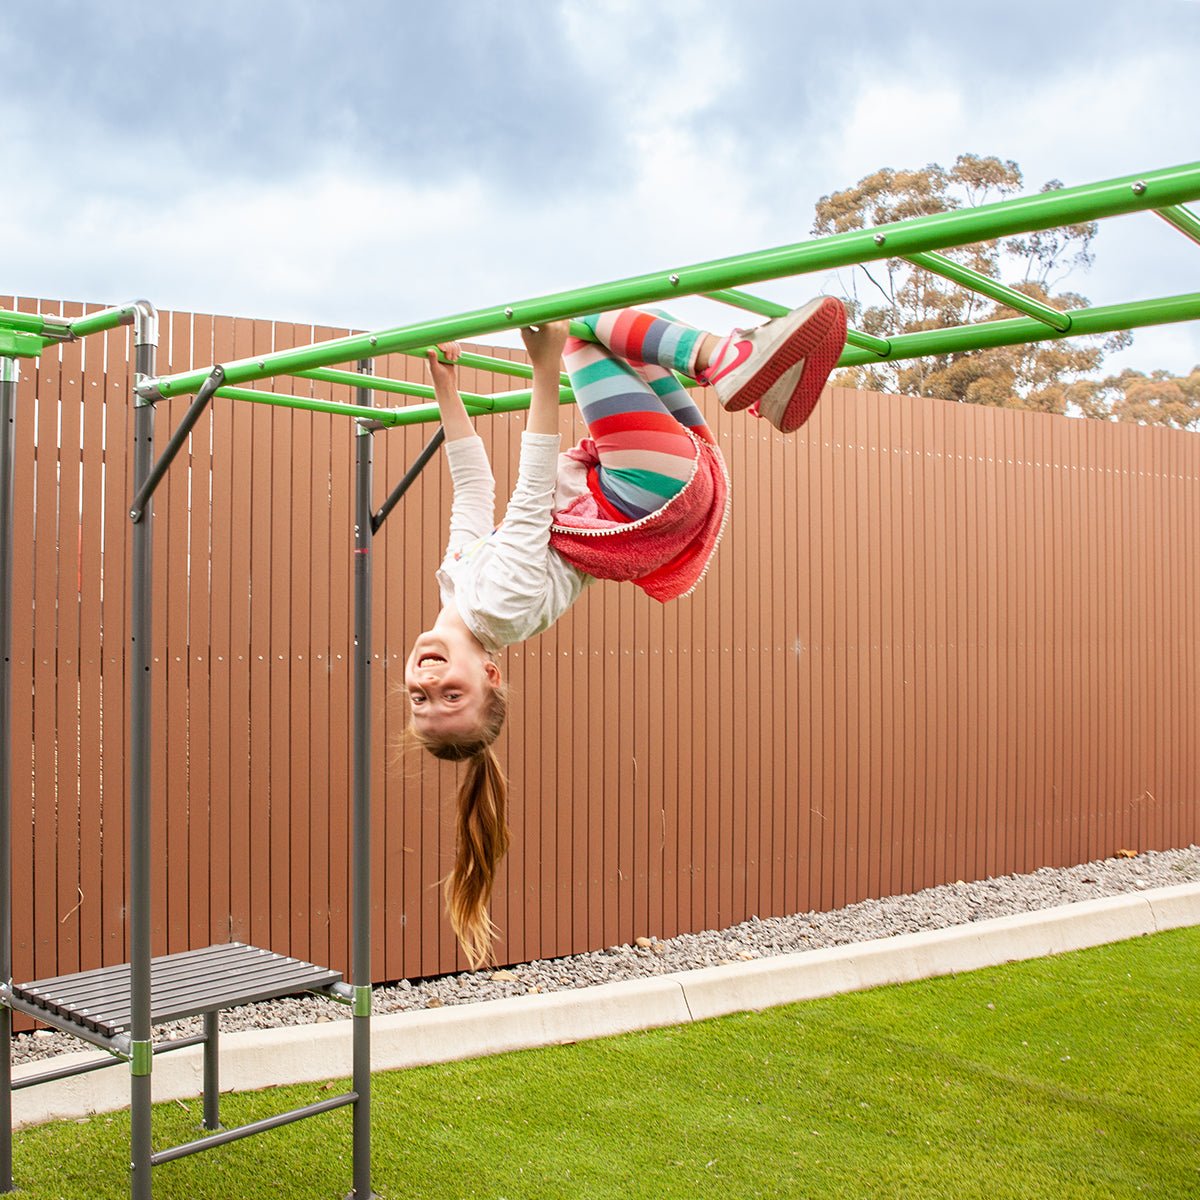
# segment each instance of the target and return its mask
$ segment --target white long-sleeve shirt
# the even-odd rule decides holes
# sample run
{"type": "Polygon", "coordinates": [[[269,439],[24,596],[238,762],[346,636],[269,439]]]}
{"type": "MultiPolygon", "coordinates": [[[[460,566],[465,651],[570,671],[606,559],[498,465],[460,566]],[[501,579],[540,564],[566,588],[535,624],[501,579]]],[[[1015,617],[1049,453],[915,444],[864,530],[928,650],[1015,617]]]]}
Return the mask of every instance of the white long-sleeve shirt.
{"type": "Polygon", "coordinates": [[[477,435],[447,442],[444,447],[453,485],[450,530],[446,554],[437,575],[443,605],[452,602],[471,631],[489,651],[533,637],[554,623],[593,579],[553,551],[549,543],[558,474],[560,435],[524,433],[522,439],[517,482],[500,525],[494,528],[495,482],[482,439],[477,435]]]}

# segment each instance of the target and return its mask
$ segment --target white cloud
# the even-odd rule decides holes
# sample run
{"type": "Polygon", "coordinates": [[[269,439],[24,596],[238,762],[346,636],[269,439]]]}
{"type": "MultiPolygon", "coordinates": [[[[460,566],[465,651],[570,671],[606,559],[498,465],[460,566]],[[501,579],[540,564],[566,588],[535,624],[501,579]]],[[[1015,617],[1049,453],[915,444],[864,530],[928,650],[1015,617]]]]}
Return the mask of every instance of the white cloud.
{"type": "Polygon", "coordinates": [[[843,122],[831,128],[825,140],[827,160],[834,174],[847,184],[880,167],[915,168],[946,157],[944,146],[964,147],[962,130],[968,122],[964,93],[952,84],[932,77],[926,78],[869,83],[857,95],[843,122]]]}
{"type": "MultiPolygon", "coordinates": [[[[834,29],[808,24],[791,57],[762,42],[764,24],[746,36],[732,8],[679,1],[650,6],[631,0],[600,0],[587,6],[561,3],[528,33],[555,53],[573,94],[551,90],[546,105],[570,103],[602,118],[561,149],[591,167],[585,175],[541,156],[539,138],[553,135],[552,111],[502,112],[505,133],[531,152],[518,171],[524,190],[488,176],[471,156],[491,128],[485,121],[469,146],[455,124],[425,114],[430,157],[369,153],[371,128],[349,89],[341,128],[356,127],[356,158],[314,136],[309,167],[285,181],[277,172],[222,185],[220,158],[202,163],[171,127],[159,131],[159,143],[138,145],[134,130],[72,127],[50,137],[19,134],[21,121],[8,120],[6,174],[22,184],[0,192],[0,219],[10,231],[4,286],[27,294],[116,301],[143,294],[162,306],[378,328],[801,240],[807,237],[816,198],[880,167],[948,163],[960,152],[993,153],[1020,161],[1031,189],[1054,175],[1074,184],[1195,158],[1193,129],[1169,113],[1194,111],[1200,92],[1186,44],[1130,34],[1117,65],[1062,56],[1056,65],[991,62],[987,84],[960,50],[969,40],[922,36],[859,38],[850,50],[834,29]],[[791,77],[762,78],[767,60],[795,71],[791,77]]],[[[1108,222],[1097,243],[1098,266],[1070,283],[1098,303],[1194,289],[1196,247],[1152,217],[1108,222]]],[[[1137,335],[1132,365],[1186,370],[1200,358],[1200,325],[1137,335]]],[[[838,283],[832,274],[755,288],[787,303],[838,283]]],[[[718,324],[730,315],[681,303],[690,319],[718,324]]],[[[248,85],[248,76],[214,92],[214,106],[248,85]]],[[[481,89],[464,110],[488,112],[491,93],[481,89]]],[[[537,95],[536,80],[526,79],[525,102],[537,95]]],[[[798,33],[780,25],[779,40],[798,33]]]]}

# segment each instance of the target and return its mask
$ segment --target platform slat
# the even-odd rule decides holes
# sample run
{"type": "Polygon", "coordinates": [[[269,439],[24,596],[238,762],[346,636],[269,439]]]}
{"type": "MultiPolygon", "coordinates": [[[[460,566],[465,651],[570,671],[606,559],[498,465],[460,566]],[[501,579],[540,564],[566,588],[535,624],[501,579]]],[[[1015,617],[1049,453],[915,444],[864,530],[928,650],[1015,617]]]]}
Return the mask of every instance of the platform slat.
{"type": "MultiPolygon", "coordinates": [[[[151,963],[151,1021],[158,1024],[304,991],[324,989],[341,980],[341,972],[239,943],[231,943],[154,958],[151,963]]],[[[129,1030],[132,1017],[129,963],[12,986],[14,995],[43,1010],[50,1025],[57,1014],[110,1037],[129,1030]]]]}

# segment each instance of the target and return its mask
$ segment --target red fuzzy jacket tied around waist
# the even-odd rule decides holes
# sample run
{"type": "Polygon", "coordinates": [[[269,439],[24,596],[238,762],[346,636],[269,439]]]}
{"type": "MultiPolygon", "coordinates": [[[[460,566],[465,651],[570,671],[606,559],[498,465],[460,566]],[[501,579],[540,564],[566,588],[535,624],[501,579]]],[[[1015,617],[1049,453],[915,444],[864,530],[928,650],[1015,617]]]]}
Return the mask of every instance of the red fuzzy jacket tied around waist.
{"type": "Polygon", "coordinates": [[[558,494],[574,497],[554,511],[549,545],[564,559],[582,571],[597,578],[633,582],[653,598],[663,602],[690,593],[701,580],[718,545],[728,517],[729,481],[724,459],[716,446],[692,434],[696,452],[693,472],[681,491],[650,515],[634,521],[614,519],[608,505],[602,506],[592,485],[599,462],[594,440],[586,439],[560,457],[558,494]]]}

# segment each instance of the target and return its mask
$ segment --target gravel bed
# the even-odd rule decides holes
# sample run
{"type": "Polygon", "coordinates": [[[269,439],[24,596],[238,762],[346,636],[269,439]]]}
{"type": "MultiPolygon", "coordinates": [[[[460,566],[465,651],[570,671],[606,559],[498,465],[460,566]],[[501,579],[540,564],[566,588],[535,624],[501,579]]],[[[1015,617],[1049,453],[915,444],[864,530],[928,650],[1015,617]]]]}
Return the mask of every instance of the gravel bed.
{"type": "MultiPolygon", "coordinates": [[[[500,970],[471,972],[381,986],[375,989],[373,1011],[378,1014],[484,1001],[530,993],[574,989],[636,977],[645,977],[952,926],[1150,888],[1200,881],[1200,846],[1102,860],[1067,868],[1043,868],[1030,874],[943,885],[913,894],[860,902],[836,911],[751,920],[724,930],[681,935],[667,940],[641,936],[634,943],[559,959],[534,961],[500,970]]],[[[318,996],[292,997],[221,1012],[222,1032],[349,1019],[348,1008],[318,996]]],[[[22,1063],[91,1047],[64,1033],[43,1030],[14,1037],[14,1062],[22,1063]]],[[[200,1018],[176,1022],[154,1036],[183,1036],[202,1031],[200,1018]]]]}

